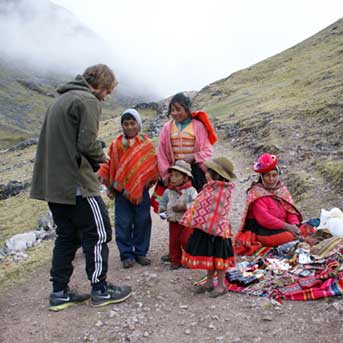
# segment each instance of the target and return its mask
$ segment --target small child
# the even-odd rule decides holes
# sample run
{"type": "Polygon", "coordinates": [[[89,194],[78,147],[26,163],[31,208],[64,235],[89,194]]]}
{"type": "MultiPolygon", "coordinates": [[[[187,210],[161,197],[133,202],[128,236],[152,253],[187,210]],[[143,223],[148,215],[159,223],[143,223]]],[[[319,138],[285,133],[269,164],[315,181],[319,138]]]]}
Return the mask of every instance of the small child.
{"type": "Polygon", "coordinates": [[[159,213],[161,218],[169,220],[169,253],[171,264],[171,269],[177,269],[181,266],[182,250],[185,247],[192,230],[181,225],[179,223],[185,212],[190,206],[197,196],[197,191],[192,185],[191,179],[192,179],[191,165],[183,160],[177,160],[174,166],[170,167],[168,171],[170,174],[170,184],[164,193],[159,205],[159,213]]]}
{"type": "Polygon", "coordinates": [[[157,181],[158,177],[157,158],[153,142],[145,135],[140,133],[142,125],[141,118],[138,112],[134,109],[126,109],[121,116],[121,123],[123,134],[119,135],[112,143],[109,148],[108,154],[111,159],[105,164],[101,164],[98,174],[103,184],[107,185],[107,194],[111,199],[115,198],[115,236],[121,259],[124,268],[129,268],[133,266],[135,261],[142,265],[148,265],[152,262],[146,256],[148,252],[150,242],[151,230],[150,199],[148,191],[149,187],[157,181]]]}
{"type": "Polygon", "coordinates": [[[182,263],[192,269],[203,269],[207,270],[207,280],[206,284],[198,286],[195,290],[196,294],[208,292],[209,296],[214,298],[222,295],[226,293],[227,289],[224,282],[226,269],[235,265],[234,254],[231,239],[231,227],[229,223],[229,214],[231,199],[231,195],[235,185],[229,181],[236,178],[233,172],[233,164],[225,157],[214,158],[205,162],[207,168],[206,177],[208,182],[203,188],[192,205],[185,213],[180,223],[184,226],[194,228],[194,230],[188,241],[185,251],[182,258],[182,263]],[[218,278],[218,286],[214,288],[213,280],[215,272],[217,272],[218,278]]]}

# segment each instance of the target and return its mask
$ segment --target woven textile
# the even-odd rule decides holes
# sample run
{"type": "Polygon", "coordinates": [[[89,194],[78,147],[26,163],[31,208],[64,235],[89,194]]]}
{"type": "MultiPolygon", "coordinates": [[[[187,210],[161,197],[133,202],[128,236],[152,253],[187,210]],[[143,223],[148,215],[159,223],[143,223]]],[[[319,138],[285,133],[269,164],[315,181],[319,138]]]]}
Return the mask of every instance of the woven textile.
{"type": "Polygon", "coordinates": [[[198,195],[193,204],[185,213],[180,223],[181,224],[187,227],[198,228],[208,234],[225,238],[231,237],[231,227],[229,223],[229,215],[231,200],[231,195],[235,185],[232,183],[221,181],[210,181],[204,186],[202,191],[198,195]]]}
{"type": "Polygon", "coordinates": [[[208,137],[211,144],[214,145],[217,141],[217,135],[210,119],[207,113],[203,111],[197,111],[192,113],[191,112],[191,117],[196,119],[202,122],[206,129],[208,133],[208,137]]]}
{"type": "Polygon", "coordinates": [[[119,192],[123,192],[123,195],[134,204],[140,204],[144,190],[157,181],[158,176],[157,159],[153,142],[145,135],[138,135],[131,139],[126,139],[123,135],[119,135],[112,143],[109,149],[108,153],[111,158],[109,162],[101,165],[98,175],[102,178],[105,185],[119,192]]]}

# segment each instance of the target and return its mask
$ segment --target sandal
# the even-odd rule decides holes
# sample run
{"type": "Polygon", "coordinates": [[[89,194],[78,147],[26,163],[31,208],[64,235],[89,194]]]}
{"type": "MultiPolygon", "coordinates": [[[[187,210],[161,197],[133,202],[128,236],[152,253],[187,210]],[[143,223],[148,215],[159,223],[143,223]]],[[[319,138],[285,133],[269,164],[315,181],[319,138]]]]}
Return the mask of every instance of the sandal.
{"type": "Polygon", "coordinates": [[[229,291],[225,288],[221,291],[220,291],[216,289],[215,289],[210,293],[207,295],[212,298],[216,298],[223,295],[227,293],[229,291]]]}
{"type": "Polygon", "coordinates": [[[195,287],[194,292],[196,294],[202,294],[208,292],[208,293],[213,291],[214,290],[214,286],[212,286],[208,287],[204,285],[200,285],[195,287]]]}

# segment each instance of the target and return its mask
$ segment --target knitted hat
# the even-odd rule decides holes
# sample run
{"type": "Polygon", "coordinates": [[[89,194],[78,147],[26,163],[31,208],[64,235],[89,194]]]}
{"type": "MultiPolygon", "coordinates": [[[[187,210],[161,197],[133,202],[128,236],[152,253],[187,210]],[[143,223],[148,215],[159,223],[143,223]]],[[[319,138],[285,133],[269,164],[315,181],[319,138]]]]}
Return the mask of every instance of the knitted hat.
{"type": "Polygon", "coordinates": [[[137,110],[130,108],[128,109],[126,109],[123,113],[122,111],[121,118],[121,125],[122,125],[124,120],[124,116],[127,114],[131,114],[135,119],[138,125],[139,129],[139,132],[142,128],[142,121],[139,112],[137,110]]]}
{"type": "Polygon", "coordinates": [[[209,160],[205,162],[206,167],[214,171],[224,178],[228,180],[236,179],[236,175],[233,173],[234,167],[231,161],[228,159],[224,157],[217,157],[219,158],[214,158],[209,160]]]}
{"type": "Polygon", "coordinates": [[[277,165],[278,161],[278,159],[276,155],[266,154],[264,154],[260,156],[254,164],[253,168],[255,172],[262,174],[264,174],[270,171],[275,169],[277,165]]]}
{"type": "Polygon", "coordinates": [[[171,170],[175,170],[180,172],[192,178],[193,177],[192,173],[191,166],[190,164],[182,160],[177,160],[174,165],[168,169],[169,173],[171,170]]]}

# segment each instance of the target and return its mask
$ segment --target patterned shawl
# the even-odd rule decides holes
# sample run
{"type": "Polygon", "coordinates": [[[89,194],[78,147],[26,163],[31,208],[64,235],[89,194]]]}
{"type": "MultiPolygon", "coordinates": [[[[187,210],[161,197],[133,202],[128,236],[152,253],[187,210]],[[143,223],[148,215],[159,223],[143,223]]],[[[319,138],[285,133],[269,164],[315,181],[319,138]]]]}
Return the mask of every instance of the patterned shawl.
{"type": "Polygon", "coordinates": [[[220,236],[226,238],[231,237],[231,226],[229,222],[229,213],[231,201],[231,195],[235,185],[232,183],[221,181],[210,181],[204,186],[202,191],[200,192],[190,208],[185,213],[180,223],[183,226],[200,229],[210,235],[220,236]]]}
{"type": "Polygon", "coordinates": [[[248,192],[247,196],[246,205],[239,230],[240,231],[244,230],[245,225],[248,214],[252,204],[258,199],[264,197],[271,197],[274,199],[279,200],[285,210],[290,213],[295,214],[299,217],[300,223],[302,220],[302,216],[295,206],[292,198],[287,188],[282,181],[279,181],[277,187],[273,189],[273,191],[268,190],[260,183],[255,184],[248,192]]]}
{"type": "Polygon", "coordinates": [[[119,192],[123,192],[123,195],[134,204],[139,204],[142,200],[142,195],[145,189],[157,181],[158,175],[157,158],[153,142],[145,135],[138,135],[131,139],[126,139],[124,135],[121,135],[112,142],[108,153],[111,159],[107,164],[102,164],[97,174],[102,178],[105,185],[119,192]]]}

